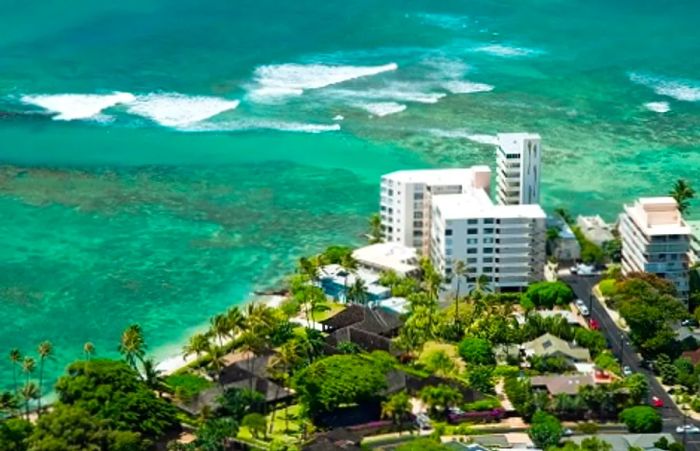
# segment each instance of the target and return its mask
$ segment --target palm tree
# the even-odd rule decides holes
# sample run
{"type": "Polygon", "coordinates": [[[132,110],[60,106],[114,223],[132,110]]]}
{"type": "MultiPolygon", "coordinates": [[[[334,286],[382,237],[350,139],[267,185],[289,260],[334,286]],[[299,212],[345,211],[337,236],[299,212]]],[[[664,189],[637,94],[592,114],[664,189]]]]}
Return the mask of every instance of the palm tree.
{"type": "Polygon", "coordinates": [[[219,346],[223,346],[225,338],[230,338],[231,329],[228,316],[229,315],[221,313],[216,315],[210,319],[210,329],[211,335],[218,338],[218,342],[219,346]]]}
{"type": "Polygon", "coordinates": [[[8,413],[10,414],[16,411],[18,407],[18,401],[17,394],[9,391],[5,391],[0,394],[0,414],[4,413],[8,413]]]}
{"type": "Polygon", "coordinates": [[[41,400],[43,393],[43,385],[44,367],[46,359],[52,357],[53,351],[53,345],[48,341],[43,341],[38,347],[38,352],[40,359],[39,385],[38,387],[39,391],[38,406],[38,415],[41,415],[41,400]]]}
{"type": "Polygon", "coordinates": [[[202,333],[198,333],[193,335],[189,338],[188,342],[183,348],[183,358],[186,359],[190,355],[194,354],[198,358],[209,351],[210,346],[209,335],[202,333]]]}
{"type": "Polygon", "coordinates": [[[369,236],[369,240],[370,244],[378,243],[382,241],[382,235],[381,216],[377,213],[375,213],[370,216],[369,223],[370,229],[369,236]]]}
{"type": "Polygon", "coordinates": [[[411,412],[411,404],[408,395],[404,392],[398,392],[382,404],[381,417],[390,419],[398,427],[400,436],[403,430],[403,426],[405,423],[411,412]]]}
{"type": "Polygon", "coordinates": [[[95,347],[93,343],[91,342],[86,342],[83,346],[83,353],[85,356],[86,361],[90,361],[92,357],[95,353],[95,347]]]}
{"type": "Polygon", "coordinates": [[[344,292],[347,299],[347,280],[350,273],[355,273],[358,268],[358,262],[352,257],[352,253],[349,252],[342,255],[341,259],[340,264],[345,270],[344,283],[344,292]]]}
{"type": "Polygon", "coordinates": [[[455,295],[455,324],[459,324],[459,305],[460,297],[459,299],[461,281],[468,273],[469,271],[465,262],[460,260],[455,263],[454,272],[457,282],[456,290],[455,295]]]}
{"type": "Polygon", "coordinates": [[[224,358],[225,354],[224,348],[211,343],[208,350],[208,354],[209,360],[208,367],[211,373],[213,373],[218,382],[223,386],[222,381],[220,376],[222,371],[225,366],[224,358]]]}
{"type": "Polygon", "coordinates": [[[11,363],[12,361],[13,369],[14,391],[16,395],[19,390],[17,379],[17,369],[20,364],[22,360],[21,352],[16,347],[10,351],[9,356],[11,363]]]}
{"type": "Polygon", "coordinates": [[[40,397],[40,393],[39,389],[35,383],[28,380],[22,388],[21,394],[25,402],[25,408],[26,418],[28,422],[30,417],[29,410],[29,405],[30,401],[38,399],[40,397]]]}
{"type": "MultiPolygon", "coordinates": [[[[295,341],[288,341],[280,347],[277,353],[272,357],[268,363],[268,372],[273,379],[279,382],[276,386],[279,391],[280,384],[285,385],[289,382],[291,369],[300,363],[301,358],[298,345],[295,341]]],[[[269,434],[273,433],[275,419],[276,409],[272,411],[270,421],[269,434]]],[[[285,429],[288,430],[288,403],[285,403],[285,429]]],[[[278,393],[275,394],[277,398],[278,393]]]]}
{"type": "Polygon", "coordinates": [[[35,371],[36,366],[36,362],[34,358],[27,356],[25,356],[23,361],[22,364],[22,370],[25,374],[26,380],[25,382],[28,383],[30,379],[31,374],[35,371]]]}
{"type": "Polygon", "coordinates": [[[226,313],[229,329],[229,333],[231,337],[234,337],[244,328],[246,319],[239,307],[235,306],[228,309],[226,313]]]}
{"type": "Polygon", "coordinates": [[[364,305],[368,302],[367,288],[363,279],[359,277],[357,277],[354,284],[347,289],[348,300],[360,304],[364,305]]]}
{"type": "Polygon", "coordinates": [[[158,396],[162,396],[163,389],[165,384],[164,379],[162,375],[162,371],[158,369],[155,361],[151,358],[146,358],[143,363],[143,369],[144,381],[147,387],[157,392],[158,396]]]}
{"type": "Polygon", "coordinates": [[[249,380],[250,390],[253,390],[253,381],[254,377],[253,368],[255,357],[263,352],[266,347],[265,337],[255,333],[251,330],[244,331],[240,338],[241,350],[250,354],[248,361],[250,377],[249,380]]]}
{"type": "Polygon", "coordinates": [[[137,362],[143,362],[146,346],[141,327],[137,324],[131,324],[122,333],[120,345],[118,346],[118,350],[128,364],[137,371],[138,369],[137,362]]]}
{"type": "Polygon", "coordinates": [[[690,199],[693,199],[695,194],[694,190],[686,180],[682,179],[678,179],[675,183],[669,195],[675,199],[678,205],[679,212],[683,215],[688,211],[690,199]]]}

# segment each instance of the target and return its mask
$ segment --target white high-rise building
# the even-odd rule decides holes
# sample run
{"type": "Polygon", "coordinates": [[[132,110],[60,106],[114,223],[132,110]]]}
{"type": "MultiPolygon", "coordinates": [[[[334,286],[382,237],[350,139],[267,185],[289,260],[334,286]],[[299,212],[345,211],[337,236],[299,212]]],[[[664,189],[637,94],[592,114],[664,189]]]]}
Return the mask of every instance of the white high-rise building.
{"type": "Polygon", "coordinates": [[[384,241],[398,243],[404,246],[417,248],[421,252],[427,254],[427,247],[429,243],[429,228],[431,197],[441,194],[458,194],[474,187],[489,192],[490,170],[487,166],[475,166],[470,168],[450,169],[406,170],[393,172],[382,176],[380,190],[380,212],[384,241]]]}
{"type": "MultiPolygon", "coordinates": [[[[433,199],[433,203],[430,256],[433,263],[446,278],[452,276],[455,262],[464,261],[471,277],[484,275],[488,278],[492,287],[499,290],[526,288],[530,283],[544,279],[546,228],[546,214],[539,205],[495,205],[484,190],[473,189],[462,194],[438,196],[433,199]]],[[[452,277],[453,287],[457,279],[452,277]]]]}
{"type": "Polygon", "coordinates": [[[444,276],[452,276],[455,261],[463,260],[473,275],[486,275],[495,289],[519,289],[543,278],[545,259],[546,215],[539,205],[495,205],[490,198],[490,169],[484,165],[463,169],[400,171],[382,176],[380,208],[385,241],[417,248],[423,255],[428,256],[444,276]]]}
{"type": "Polygon", "coordinates": [[[675,200],[670,197],[655,197],[651,198],[640,198],[632,205],[625,205],[621,215],[619,229],[622,242],[622,271],[625,275],[635,272],[653,273],[674,283],[680,296],[685,299],[688,295],[689,288],[688,257],[690,246],[691,229],[682,218],[675,200]]]}
{"type": "Polygon", "coordinates": [[[502,205],[517,205],[538,204],[540,199],[541,155],[541,140],[539,134],[523,133],[506,133],[498,135],[497,164],[497,195],[498,203],[502,205]]]}

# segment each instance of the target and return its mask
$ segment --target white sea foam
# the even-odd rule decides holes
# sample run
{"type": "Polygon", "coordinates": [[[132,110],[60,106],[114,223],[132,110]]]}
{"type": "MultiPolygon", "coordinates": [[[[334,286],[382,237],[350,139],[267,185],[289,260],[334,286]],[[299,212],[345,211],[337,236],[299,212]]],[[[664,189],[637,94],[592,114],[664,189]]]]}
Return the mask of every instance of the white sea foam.
{"type": "Polygon", "coordinates": [[[128,103],[136,99],[131,93],[115,92],[111,94],[62,94],[40,95],[26,95],[21,98],[21,102],[41,107],[48,111],[56,114],[53,119],[66,121],[84,119],[93,119],[106,118],[100,114],[104,110],[119,104],[128,103]]]}
{"type": "Polygon", "coordinates": [[[343,121],[345,119],[343,115],[337,115],[333,117],[333,120],[336,121],[343,121]]]}
{"type": "Polygon", "coordinates": [[[510,46],[499,44],[492,44],[476,47],[474,50],[478,52],[482,52],[501,57],[519,57],[530,56],[539,53],[539,51],[532,49],[521,47],[510,46]]]}
{"type": "Polygon", "coordinates": [[[644,104],[644,105],[648,110],[659,113],[665,113],[670,111],[670,106],[668,102],[649,102],[644,104]]]}
{"type": "Polygon", "coordinates": [[[216,122],[208,121],[187,125],[189,126],[179,127],[179,130],[189,132],[236,131],[245,131],[265,129],[289,132],[311,133],[314,134],[341,130],[340,124],[324,124],[306,123],[287,121],[242,119],[235,121],[224,121],[216,122]]]}
{"type": "Polygon", "coordinates": [[[443,83],[443,87],[449,91],[454,94],[462,94],[482,92],[488,92],[493,90],[494,86],[487,84],[474,82],[453,80],[443,83]]]}
{"type": "Polygon", "coordinates": [[[367,111],[373,115],[378,117],[382,117],[401,112],[407,109],[406,105],[394,102],[375,102],[373,103],[369,103],[357,104],[357,107],[361,108],[367,111]]]}
{"type": "Polygon", "coordinates": [[[368,90],[359,90],[337,89],[328,93],[335,98],[348,99],[354,99],[384,101],[409,102],[431,104],[437,103],[441,99],[447,95],[443,92],[429,92],[429,86],[417,83],[396,83],[385,87],[368,90]]]}
{"type": "Polygon", "coordinates": [[[461,60],[457,59],[442,57],[437,57],[423,59],[422,64],[434,70],[435,71],[431,74],[431,78],[438,79],[458,79],[465,75],[470,69],[468,65],[461,60]]]}
{"type": "Polygon", "coordinates": [[[239,105],[239,100],[231,100],[215,97],[191,96],[175,93],[159,93],[140,96],[130,103],[128,109],[129,113],[146,117],[164,126],[173,127],[184,127],[207,119],[229,110],[235,109],[239,105]]]}
{"type": "Polygon", "coordinates": [[[377,66],[339,66],[320,64],[287,64],[262,66],[256,69],[254,74],[255,84],[250,91],[250,98],[255,101],[262,102],[274,102],[289,96],[300,96],[305,90],[318,89],[359,78],[377,75],[385,72],[397,70],[399,65],[392,63],[383,65],[377,66]]]}
{"type": "Polygon", "coordinates": [[[631,81],[649,88],[653,89],[655,93],[673,98],[680,101],[696,102],[700,100],[700,81],[681,79],[674,79],[648,74],[632,72],[628,74],[631,81]]]}

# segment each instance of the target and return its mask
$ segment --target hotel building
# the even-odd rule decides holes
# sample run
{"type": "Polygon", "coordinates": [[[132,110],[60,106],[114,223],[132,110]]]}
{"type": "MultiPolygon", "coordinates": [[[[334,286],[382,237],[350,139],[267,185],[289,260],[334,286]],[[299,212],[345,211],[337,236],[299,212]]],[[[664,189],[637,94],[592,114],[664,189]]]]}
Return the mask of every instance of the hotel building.
{"type": "Polygon", "coordinates": [[[679,212],[676,201],[670,197],[655,197],[651,198],[641,198],[631,205],[625,205],[621,215],[619,229],[622,241],[622,271],[625,275],[635,272],[653,273],[674,283],[681,298],[687,299],[689,288],[688,259],[691,231],[679,212]]]}
{"type": "Polygon", "coordinates": [[[538,204],[540,196],[541,156],[541,146],[539,134],[523,133],[506,133],[498,135],[497,164],[497,200],[500,205],[517,205],[538,204]]]}

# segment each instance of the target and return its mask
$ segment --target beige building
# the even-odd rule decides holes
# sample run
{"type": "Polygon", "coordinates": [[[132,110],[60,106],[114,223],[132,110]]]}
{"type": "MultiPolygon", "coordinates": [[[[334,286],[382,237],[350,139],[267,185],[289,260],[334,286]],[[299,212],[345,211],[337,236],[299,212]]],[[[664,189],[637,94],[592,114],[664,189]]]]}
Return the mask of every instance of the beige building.
{"type": "Polygon", "coordinates": [[[676,201],[670,197],[639,198],[633,205],[625,205],[621,215],[619,229],[622,242],[622,270],[624,275],[635,272],[653,273],[674,283],[680,296],[685,300],[689,294],[688,270],[691,229],[683,219],[678,209],[676,201]]]}

